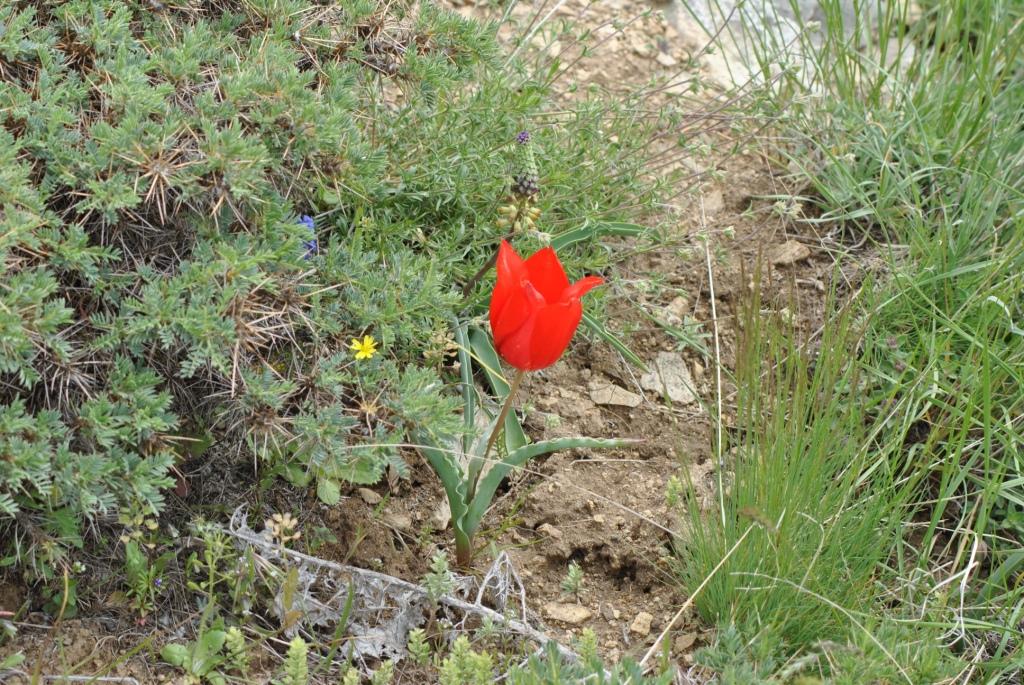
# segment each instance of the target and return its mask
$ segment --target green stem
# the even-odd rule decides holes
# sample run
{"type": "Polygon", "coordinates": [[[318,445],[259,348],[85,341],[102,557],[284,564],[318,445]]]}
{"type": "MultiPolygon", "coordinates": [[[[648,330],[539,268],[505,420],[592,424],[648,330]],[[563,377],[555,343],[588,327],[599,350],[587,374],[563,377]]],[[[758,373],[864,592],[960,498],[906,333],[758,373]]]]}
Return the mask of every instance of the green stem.
{"type": "Polygon", "coordinates": [[[466,570],[470,568],[472,560],[473,540],[473,536],[469,533],[460,531],[459,527],[454,526],[455,539],[456,545],[456,563],[459,568],[466,570]]]}
{"type": "MultiPolygon", "coordinates": [[[[482,455],[474,456],[485,463],[497,439],[504,427],[505,420],[514,402],[515,396],[526,372],[518,369],[512,381],[506,399],[482,455]]],[[[477,486],[483,469],[482,467],[476,471],[468,491],[467,503],[471,503],[476,494],[477,486]]]]}

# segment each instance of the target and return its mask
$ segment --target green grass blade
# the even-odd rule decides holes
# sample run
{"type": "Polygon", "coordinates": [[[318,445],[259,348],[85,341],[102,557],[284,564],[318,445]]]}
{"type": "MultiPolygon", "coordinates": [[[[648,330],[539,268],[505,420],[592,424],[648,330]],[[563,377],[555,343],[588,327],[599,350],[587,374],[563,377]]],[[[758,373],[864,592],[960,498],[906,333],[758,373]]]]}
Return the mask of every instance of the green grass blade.
{"type": "Polygon", "coordinates": [[[588,329],[606,342],[623,355],[623,357],[643,371],[647,370],[646,365],[642,359],[635,353],[619,338],[609,331],[599,322],[584,311],[582,319],[588,329]]]}

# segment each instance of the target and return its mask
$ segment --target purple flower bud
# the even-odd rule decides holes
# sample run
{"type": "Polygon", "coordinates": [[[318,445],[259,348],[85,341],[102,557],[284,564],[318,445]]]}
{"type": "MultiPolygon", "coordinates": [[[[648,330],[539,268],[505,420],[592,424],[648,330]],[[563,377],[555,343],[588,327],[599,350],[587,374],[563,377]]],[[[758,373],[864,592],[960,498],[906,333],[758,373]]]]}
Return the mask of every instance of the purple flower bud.
{"type": "Polygon", "coordinates": [[[318,242],[315,238],[308,241],[303,241],[306,251],[304,255],[304,259],[310,259],[314,255],[318,254],[319,250],[318,246],[318,242]]]}
{"type": "Polygon", "coordinates": [[[523,145],[529,142],[531,138],[530,132],[523,130],[517,134],[516,138],[516,142],[521,145],[523,145]]]}
{"type": "Polygon", "coordinates": [[[299,220],[299,223],[306,227],[309,231],[311,235],[311,239],[303,241],[305,251],[303,258],[307,260],[319,253],[318,241],[316,236],[314,219],[308,215],[302,215],[299,220]]]}
{"type": "Polygon", "coordinates": [[[154,585],[158,588],[162,587],[163,582],[161,577],[159,577],[154,580],[154,585]]]}

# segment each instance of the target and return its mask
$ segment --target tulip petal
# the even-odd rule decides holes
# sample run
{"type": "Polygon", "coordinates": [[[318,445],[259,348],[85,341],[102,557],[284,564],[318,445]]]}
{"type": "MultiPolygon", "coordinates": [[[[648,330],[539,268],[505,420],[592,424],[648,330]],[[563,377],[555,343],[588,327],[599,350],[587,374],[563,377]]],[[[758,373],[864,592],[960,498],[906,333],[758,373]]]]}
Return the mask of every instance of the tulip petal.
{"type": "Polygon", "coordinates": [[[524,329],[528,331],[532,329],[532,321],[537,311],[546,306],[543,297],[528,281],[523,281],[521,287],[510,291],[504,306],[498,314],[492,309],[490,319],[494,343],[499,352],[504,356],[503,350],[509,339],[521,335],[524,329]]]}
{"type": "Polygon", "coordinates": [[[553,248],[548,247],[540,250],[526,260],[524,264],[529,280],[542,295],[548,303],[555,303],[559,301],[561,295],[569,286],[569,281],[561,264],[553,248]]]}
{"type": "Polygon", "coordinates": [[[520,289],[522,281],[528,276],[522,260],[507,241],[502,240],[498,253],[496,264],[497,277],[490,303],[490,315],[493,328],[495,319],[500,317],[512,294],[520,289]]]}
{"type": "Polygon", "coordinates": [[[562,356],[572,339],[582,318],[582,306],[578,300],[548,306],[538,312],[532,322],[532,334],[530,344],[530,370],[542,369],[552,365],[562,356]]]}
{"type": "Polygon", "coordinates": [[[593,276],[589,276],[581,279],[567,288],[561,297],[559,301],[578,300],[593,288],[604,283],[604,281],[601,277],[593,276]]]}

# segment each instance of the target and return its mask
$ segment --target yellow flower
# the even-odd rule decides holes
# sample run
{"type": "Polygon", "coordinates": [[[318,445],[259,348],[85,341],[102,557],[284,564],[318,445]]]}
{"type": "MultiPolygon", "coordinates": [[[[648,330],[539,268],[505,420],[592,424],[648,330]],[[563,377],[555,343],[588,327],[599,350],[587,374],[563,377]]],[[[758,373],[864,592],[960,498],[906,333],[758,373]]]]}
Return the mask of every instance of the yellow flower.
{"type": "Polygon", "coordinates": [[[377,351],[377,343],[373,337],[369,335],[364,335],[362,342],[354,338],[349,348],[355,352],[355,359],[359,360],[372,358],[377,351]]]}

